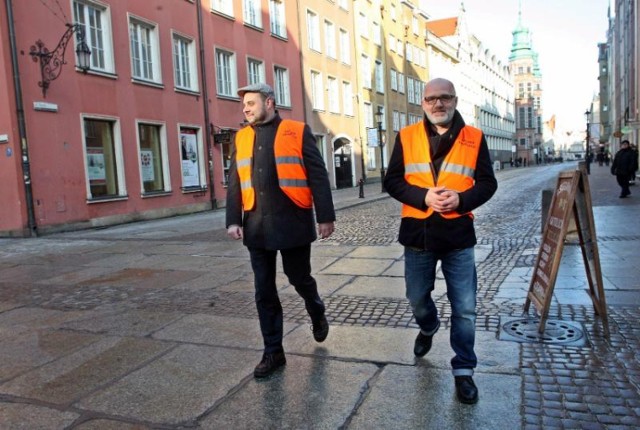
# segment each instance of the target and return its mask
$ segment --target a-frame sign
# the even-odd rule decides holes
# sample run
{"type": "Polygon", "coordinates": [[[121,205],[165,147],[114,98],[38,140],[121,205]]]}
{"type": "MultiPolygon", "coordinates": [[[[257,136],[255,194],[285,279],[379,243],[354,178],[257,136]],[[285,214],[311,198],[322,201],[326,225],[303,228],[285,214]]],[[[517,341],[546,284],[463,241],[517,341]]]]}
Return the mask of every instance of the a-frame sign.
{"type": "Polygon", "coordinates": [[[609,336],[609,330],[606,306],[592,207],[591,196],[587,173],[582,165],[578,170],[561,172],[558,177],[557,183],[545,225],[541,244],[536,261],[524,309],[525,314],[529,311],[529,307],[532,301],[540,315],[539,333],[543,333],[548,315],[566,237],[572,222],[577,231],[589,286],[589,294],[593,303],[595,314],[601,317],[605,336],[609,336]]]}

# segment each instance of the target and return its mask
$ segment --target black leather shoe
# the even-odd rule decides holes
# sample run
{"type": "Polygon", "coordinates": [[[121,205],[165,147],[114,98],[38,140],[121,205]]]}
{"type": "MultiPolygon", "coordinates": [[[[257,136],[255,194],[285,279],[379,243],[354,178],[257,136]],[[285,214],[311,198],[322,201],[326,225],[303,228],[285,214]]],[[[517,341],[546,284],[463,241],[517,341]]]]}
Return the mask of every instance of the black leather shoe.
{"type": "Polygon", "coordinates": [[[324,314],[319,321],[314,323],[312,327],[313,336],[316,341],[320,343],[324,341],[327,338],[329,330],[329,324],[324,314]]]}
{"type": "Polygon", "coordinates": [[[263,378],[268,376],[278,369],[286,364],[286,360],[284,352],[279,352],[275,353],[269,354],[264,353],[260,363],[255,367],[254,372],[254,378],[263,378]]]}
{"type": "Polygon", "coordinates": [[[471,376],[455,376],[455,382],[456,392],[458,400],[462,403],[469,404],[473,404],[477,403],[478,399],[478,391],[476,385],[475,385],[471,376]]]}
{"type": "Polygon", "coordinates": [[[422,357],[427,354],[430,350],[432,346],[432,342],[433,336],[427,336],[420,332],[419,333],[415,340],[414,349],[414,354],[418,357],[422,357]]]}

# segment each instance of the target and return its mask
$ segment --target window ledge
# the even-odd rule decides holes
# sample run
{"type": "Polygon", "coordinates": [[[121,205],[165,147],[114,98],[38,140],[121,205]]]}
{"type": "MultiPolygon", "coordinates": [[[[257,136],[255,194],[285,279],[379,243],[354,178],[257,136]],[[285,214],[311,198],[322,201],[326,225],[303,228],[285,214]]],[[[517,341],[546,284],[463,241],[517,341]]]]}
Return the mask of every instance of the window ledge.
{"type": "Polygon", "coordinates": [[[133,82],[131,83],[147,86],[156,88],[160,89],[164,89],[164,85],[161,83],[154,82],[132,77],[131,81],[133,82]]]}
{"type": "Polygon", "coordinates": [[[161,197],[169,196],[172,194],[170,190],[168,191],[146,192],[141,194],[141,197],[144,199],[148,198],[161,197]]]}
{"type": "Polygon", "coordinates": [[[117,196],[95,197],[90,197],[87,199],[87,203],[90,204],[102,203],[115,202],[128,200],[128,195],[123,195],[121,196],[117,196]]]}

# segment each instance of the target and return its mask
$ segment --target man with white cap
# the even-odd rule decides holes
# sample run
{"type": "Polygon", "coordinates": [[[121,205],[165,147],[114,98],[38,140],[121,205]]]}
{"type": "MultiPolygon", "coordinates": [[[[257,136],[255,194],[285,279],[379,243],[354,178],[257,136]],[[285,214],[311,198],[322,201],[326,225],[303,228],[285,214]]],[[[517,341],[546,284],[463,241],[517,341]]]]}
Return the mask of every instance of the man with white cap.
{"type": "Polygon", "coordinates": [[[249,251],[255,284],[255,298],[264,345],[264,355],[254,371],[255,378],[266,377],[287,363],[282,345],[283,331],[283,313],[276,286],[276,256],[280,251],[285,275],[303,299],[312,324],[313,337],[318,342],[324,341],[328,335],[329,325],[325,315],[325,306],[318,293],[316,281],[311,275],[310,252],[312,243],[317,237],[328,238],[334,231],[335,214],[327,171],[310,128],[305,123],[281,118],[276,108],[274,91],[268,84],[260,83],[239,88],[238,94],[242,101],[244,114],[248,125],[237,132],[232,151],[227,194],[226,216],[227,234],[233,239],[242,241],[249,251]]]}

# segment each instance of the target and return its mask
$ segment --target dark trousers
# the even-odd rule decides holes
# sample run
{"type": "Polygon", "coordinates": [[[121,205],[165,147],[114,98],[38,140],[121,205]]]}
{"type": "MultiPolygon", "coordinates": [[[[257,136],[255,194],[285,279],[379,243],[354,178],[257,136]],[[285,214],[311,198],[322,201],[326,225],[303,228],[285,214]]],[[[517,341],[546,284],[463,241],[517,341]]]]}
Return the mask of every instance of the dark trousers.
{"type": "Polygon", "coordinates": [[[630,194],[629,183],[629,175],[623,175],[617,174],[616,177],[617,181],[621,188],[621,196],[626,196],[630,194]]]}
{"type": "MultiPolygon", "coordinates": [[[[265,348],[264,352],[268,354],[283,351],[282,343],[283,333],[283,310],[277,293],[276,276],[276,263],[277,251],[268,250],[260,248],[249,248],[250,257],[255,281],[255,299],[265,348]]],[[[313,322],[317,321],[324,315],[325,306],[318,293],[316,281],[311,275],[310,252],[312,245],[308,245],[279,251],[282,258],[284,272],[290,283],[304,300],[306,309],[313,322]]]]}

